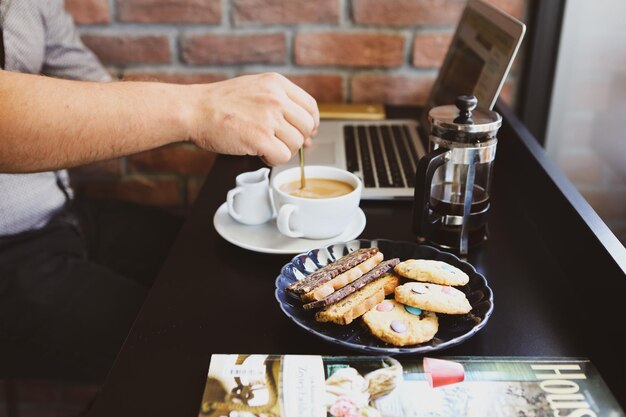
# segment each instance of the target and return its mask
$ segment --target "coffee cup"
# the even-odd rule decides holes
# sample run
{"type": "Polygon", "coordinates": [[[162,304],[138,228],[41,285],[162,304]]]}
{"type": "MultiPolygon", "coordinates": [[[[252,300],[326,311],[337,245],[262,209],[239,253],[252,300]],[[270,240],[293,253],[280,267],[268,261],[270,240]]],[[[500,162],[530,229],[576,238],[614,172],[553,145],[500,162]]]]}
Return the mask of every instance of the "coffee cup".
{"type": "Polygon", "coordinates": [[[264,223],[272,219],[275,215],[269,188],[269,168],[262,168],[256,171],[241,173],[236,178],[236,187],[227,192],[227,206],[229,214],[238,222],[248,225],[256,225],[264,223]]]}
{"type": "Polygon", "coordinates": [[[306,185],[304,194],[299,189],[301,172],[299,167],[287,169],[277,174],[272,180],[271,189],[277,215],[276,224],[280,233],[286,236],[294,238],[325,239],[334,237],[342,233],[354,219],[358,210],[362,189],[362,184],[359,178],[348,171],[334,167],[322,166],[306,166],[305,171],[306,185]]]}

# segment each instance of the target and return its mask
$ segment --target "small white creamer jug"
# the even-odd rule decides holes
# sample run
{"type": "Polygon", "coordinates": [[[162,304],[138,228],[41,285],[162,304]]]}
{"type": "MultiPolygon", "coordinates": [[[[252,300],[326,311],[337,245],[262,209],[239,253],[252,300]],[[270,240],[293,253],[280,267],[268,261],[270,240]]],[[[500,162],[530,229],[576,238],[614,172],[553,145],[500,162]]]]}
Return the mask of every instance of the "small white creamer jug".
{"type": "Polygon", "coordinates": [[[227,204],[229,215],[239,222],[248,225],[255,225],[264,223],[275,217],[275,211],[272,203],[269,186],[269,168],[262,168],[256,171],[247,172],[240,174],[236,177],[236,187],[227,193],[227,204]]]}

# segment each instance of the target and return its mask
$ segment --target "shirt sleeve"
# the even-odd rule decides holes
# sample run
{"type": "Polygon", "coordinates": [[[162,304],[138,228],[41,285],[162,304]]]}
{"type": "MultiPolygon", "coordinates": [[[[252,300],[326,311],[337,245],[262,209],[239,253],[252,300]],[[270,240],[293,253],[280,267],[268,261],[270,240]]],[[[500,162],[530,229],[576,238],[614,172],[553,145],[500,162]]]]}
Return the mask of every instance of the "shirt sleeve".
{"type": "Polygon", "coordinates": [[[93,53],[82,42],[77,31],[72,18],[64,9],[63,0],[48,0],[43,3],[42,17],[45,28],[45,58],[42,73],[51,76],[68,79],[98,81],[110,81],[111,77],[93,53]]]}

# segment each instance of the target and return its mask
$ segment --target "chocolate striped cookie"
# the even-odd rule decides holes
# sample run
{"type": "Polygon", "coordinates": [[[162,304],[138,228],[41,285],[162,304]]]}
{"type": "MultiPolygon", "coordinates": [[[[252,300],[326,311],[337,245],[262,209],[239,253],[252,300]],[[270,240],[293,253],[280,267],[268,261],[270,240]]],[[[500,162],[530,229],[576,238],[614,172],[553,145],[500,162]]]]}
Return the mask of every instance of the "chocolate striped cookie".
{"type": "Polygon", "coordinates": [[[376,254],[379,250],[375,247],[356,250],[321,268],[300,280],[294,282],[287,287],[286,291],[299,295],[307,293],[332,279],[338,275],[346,271],[363,262],[376,254]]]}

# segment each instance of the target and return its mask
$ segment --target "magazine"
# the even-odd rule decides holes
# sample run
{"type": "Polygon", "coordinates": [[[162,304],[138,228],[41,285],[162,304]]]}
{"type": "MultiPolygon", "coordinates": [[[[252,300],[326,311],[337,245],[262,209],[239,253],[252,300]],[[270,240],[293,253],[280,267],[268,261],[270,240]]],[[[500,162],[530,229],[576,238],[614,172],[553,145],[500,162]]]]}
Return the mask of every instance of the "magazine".
{"type": "Polygon", "coordinates": [[[241,355],[212,355],[199,413],[203,417],[415,417],[471,416],[482,417],[511,416],[542,417],[547,416],[568,417],[625,416],[623,411],[591,362],[585,358],[507,357],[487,357],[403,358],[363,356],[241,355]]]}

